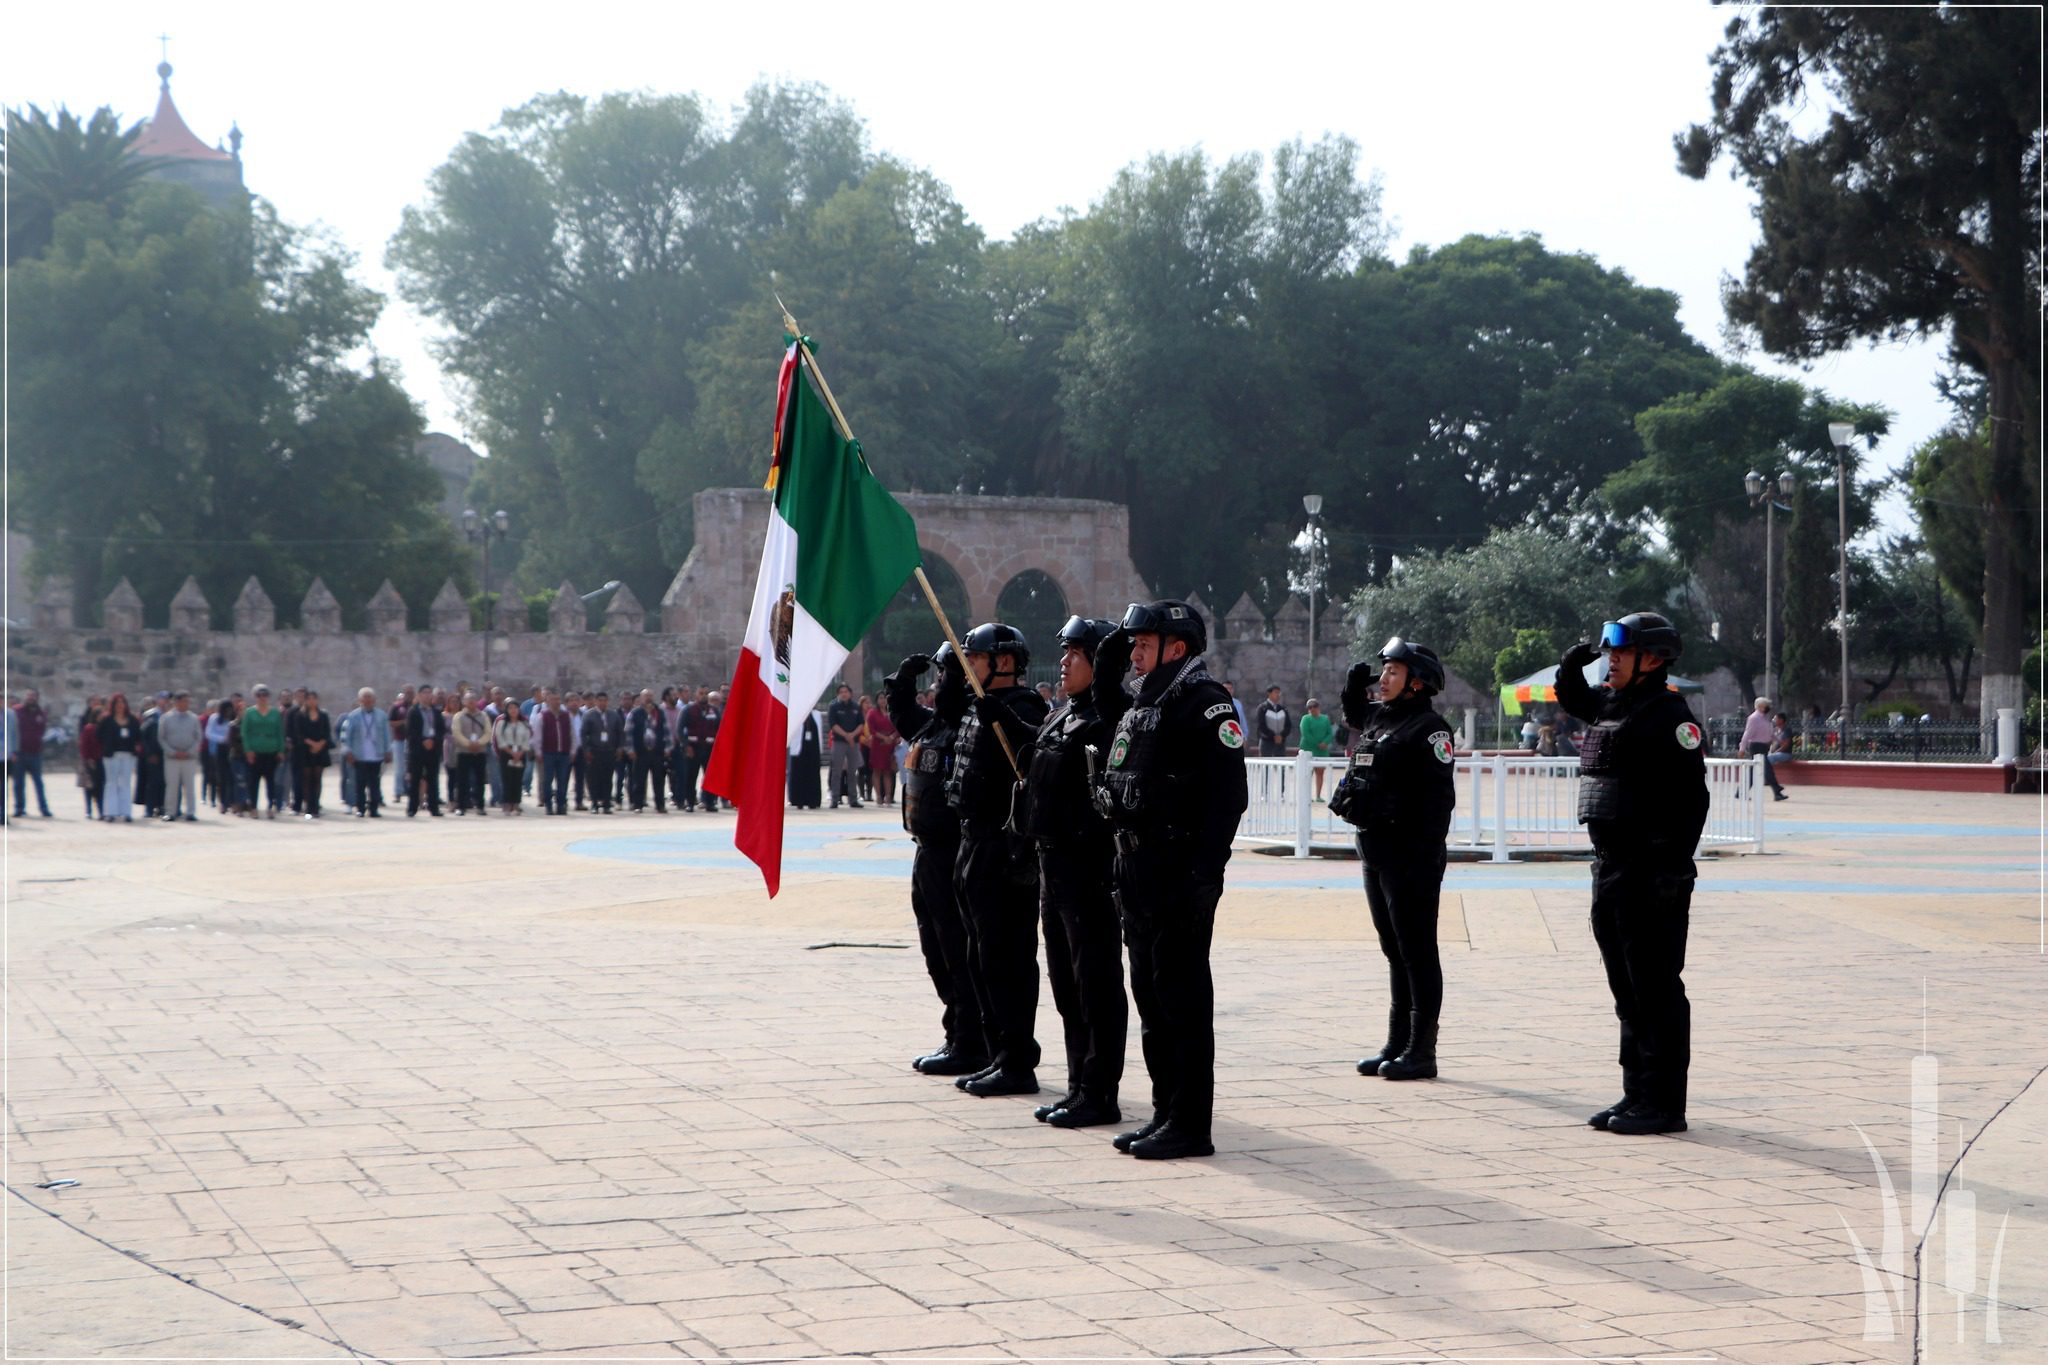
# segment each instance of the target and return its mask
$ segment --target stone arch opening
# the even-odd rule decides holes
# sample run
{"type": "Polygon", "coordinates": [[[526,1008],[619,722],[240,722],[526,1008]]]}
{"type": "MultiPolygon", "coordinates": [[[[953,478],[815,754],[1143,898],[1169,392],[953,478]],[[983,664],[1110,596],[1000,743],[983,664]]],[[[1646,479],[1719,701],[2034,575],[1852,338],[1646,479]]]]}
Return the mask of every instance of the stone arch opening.
{"type": "Polygon", "coordinates": [[[1050,574],[1040,569],[1028,568],[1011,577],[998,594],[996,619],[1021,629],[1029,643],[1032,655],[1026,679],[1032,686],[1041,681],[1058,682],[1057,634],[1071,614],[1066,594],[1050,574]]]}
{"type": "MultiPolygon", "coordinates": [[[[876,696],[882,680],[910,653],[932,653],[945,636],[914,576],[902,586],[862,641],[862,663],[857,689],[876,696]]],[[[945,558],[925,548],[923,555],[925,572],[956,631],[963,632],[971,626],[969,593],[962,577],[945,558]]],[[[937,682],[935,676],[927,675],[927,685],[937,682]]]]}

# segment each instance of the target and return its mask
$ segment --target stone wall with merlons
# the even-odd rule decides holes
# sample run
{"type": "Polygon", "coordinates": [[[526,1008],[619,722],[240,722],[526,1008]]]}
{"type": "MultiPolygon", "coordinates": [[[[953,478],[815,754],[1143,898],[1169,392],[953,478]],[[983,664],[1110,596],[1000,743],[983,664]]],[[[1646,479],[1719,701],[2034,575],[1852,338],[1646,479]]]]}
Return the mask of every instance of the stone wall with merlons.
{"type": "MultiPolygon", "coordinates": [[[[317,580],[299,605],[299,629],[278,629],[275,606],[259,582],[249,579],[232,607],[233,629],[214,629],[212,605],[190,578],[170,604],[168,626],[145,628],[143,602],[125,579],[106,597],[97,627],[75,623],[68,582],[47,579],[35,592],[27,626],[11,628],[7,690],[39,688],[52,715],[69,719],[92,694],[188,689],[198,703],[265,683],[274,689],[311,687],[338,713],[367,685],[386,701],[402,686],[495,683],[525,694],[535,682],[585,691],[727,684],[744,632],[769,511],[768,493],[748,488],[699,492],[693,503],[696,544],[653,612],[623,586],[605,600],[595,630],[574,583],[558,585],[544,631],[530,630],[522,585],[508,582],[489,633],[474,628],[469,607],[453,583],[445,584],[428,609],[429,629],[407,630],[407,605],[388,582],[363,607],[364,630],[343,631],[340,602],[317,580]]],[[[916,522],[925,556],[945,560],[965,588],[970,610],[957,629],[994,617],[1003,590],[1016,576],[1036,569],[1054,581],[1073,613],[1116,617],[1128,602],[1156,597],[1130,559],[1128,512],[1122,505],[1092,500],[908,494],[900,498],[916,522]]],[[[1301,597],[1290,598],[1270,618],[1245,596],[1221,615],[1192,597],[1211,624],[1210,672],[1233,683],[1249,708],[1276,681],[1296,715],[1311,686],[1332,712],[1351,658],[1346,626],[1319,603],[1313,681],[1309,664],[1310,612],[1301,597]]],[[[862,678],[864,660],[857,650],[844,671],[850,681],[862,678]]]]}

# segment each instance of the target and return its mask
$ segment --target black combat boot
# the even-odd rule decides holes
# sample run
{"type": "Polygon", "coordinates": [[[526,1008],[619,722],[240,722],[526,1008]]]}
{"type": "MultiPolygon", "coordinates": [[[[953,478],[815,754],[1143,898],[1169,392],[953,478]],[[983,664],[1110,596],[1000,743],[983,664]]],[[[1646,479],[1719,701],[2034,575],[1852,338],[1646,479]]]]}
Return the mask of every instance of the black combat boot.
{"type": "Polygon", "coordinates": [[[1034,1120],[1047,1123],[1054,1112],[1075,1102],[1078,1097],[1077,1092],[1071,1089],[1067,1093],[1046,1104],[1035,1107],[1033,1111],[1034,1120]]]}
{"type": "Polygon", "coordinates": [[[961,1088],[968,1094],[981,1097],[1034,1094],[1040,1090],[1034,1069],[1018,1070],[1006,1070],[1000,1066],[969,1079],[961,1088]]]}
{"type": "Polygon", "coordinates": [[[1167,1160],[1214,1155],[1215,1148],[1207,1136],[1184,1132],[1169,1122],[1148,1137],[1135,1141],[1129,1150],[1130,1154],[1142,1160],[1167,1160]]]}
{"type": "Polygon", "coordinates": [[[1397,1059],[1406,1048],[1410,1024],[1410,1010],[1390,1007],[1388,1021],[1387,1040],[1378,1052],[1357,1062],[1357,1069],[1360,1075],[1378,1075],[1383,1063],[1397,1059]]]}
{"type": "Polygon", "coordinates": [[[1625,1096],[1609,1106],[1589,1116],[1587,1122],[1590,1127],[1602,1130],[1607,1129],[1611,1119],[1632,1107],[1635,1102],[1632,1098],[1625,1096]]]}
{"type": "Polygon", "coordinates": [[[1165,1121],[1162,1116],[1156,1114],[1153,1118],[1137,1129],[1118,1134],[1112,1141],[1112,1145],[1119,1151],[1128,1153],[1136,1142],[1150,1137],[1162,1127],[1165,1121]]]}
{"type": "Polygon", "coordinates": [[[1653,1102],[1640,1102],[1611,1117],[1606,1125],[1609,1132],[1630,1135],[1645,1135],[1687,1131],[1687,1123],[1683,1116],[1653,1102]]]}
{"type": "Polygon", "coordinates": [[[1122,1121],[1120,1108],[1114,1096],[1103,1101],[1083,1094],[1051,1113],[1046,1120],[1050,1126],[1062,1128],[1076,1128],[1116,1124],[1122,1121]]]}
{"type": "Polygon", "coordinates": [[[1412,1020],[1409,1044],[1397,1058],[1383,1063],[1379,1073],[1382,1078],[1399,1081],[1435,1078],[1438,1074],[1436,1057],[1437,1025],[1435,1021],[1424,1023],[1419,1016],[1412,1020]]]}
{"type": "Polygon", "coordinates": [[[949,1045],[937,1052],[920,1058],[913,1064],[916,1070],[927,1075],[956,1077],[974,1074],[988,1067],[988,1060],[977,1052],[960,1051],[949,1045]]]}

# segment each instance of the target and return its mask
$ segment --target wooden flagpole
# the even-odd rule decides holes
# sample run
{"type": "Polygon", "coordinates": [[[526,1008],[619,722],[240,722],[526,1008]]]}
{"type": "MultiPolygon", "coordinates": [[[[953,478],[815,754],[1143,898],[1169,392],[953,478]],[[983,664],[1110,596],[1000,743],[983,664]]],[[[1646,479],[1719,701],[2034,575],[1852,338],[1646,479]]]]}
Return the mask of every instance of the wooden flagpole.
{"type": "MultiPolygon", "coordinates": [[[[778,294],[776,299],[787,332],[794,337],[804,362],[825,400],[844,439],[850,442],[855,440],[848,423],[810,349],[799,326],[778,294]]],[[[973,668],[967,666],[964,649],[921,564],[914,568],[914,576],[960,663],[971,689],[978,698],[988,694],[973,668]]],[[[992,726],[1014,773],[1020,782],[1023,776],[1018,758],[1002,725],[998,722],[992,726]]]]}

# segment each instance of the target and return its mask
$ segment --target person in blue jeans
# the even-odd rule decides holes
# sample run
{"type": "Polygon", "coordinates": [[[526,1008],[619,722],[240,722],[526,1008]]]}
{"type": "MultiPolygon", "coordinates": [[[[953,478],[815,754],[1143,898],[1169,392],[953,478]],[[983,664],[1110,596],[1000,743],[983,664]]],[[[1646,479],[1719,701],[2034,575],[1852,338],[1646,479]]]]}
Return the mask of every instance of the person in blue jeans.
{"type": "Polygon", "coordinates": [[[570,772],[575,741],[573,717],[563,705],[560,694],[551,689],[545,692],[543,705],[536,709],[529,723],[541,758],[541,799],[544,812],[553,815],[566,815],[570,772]]]}

